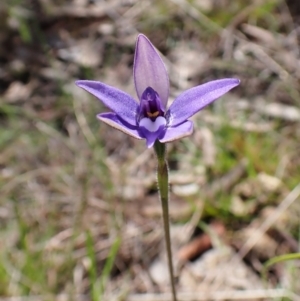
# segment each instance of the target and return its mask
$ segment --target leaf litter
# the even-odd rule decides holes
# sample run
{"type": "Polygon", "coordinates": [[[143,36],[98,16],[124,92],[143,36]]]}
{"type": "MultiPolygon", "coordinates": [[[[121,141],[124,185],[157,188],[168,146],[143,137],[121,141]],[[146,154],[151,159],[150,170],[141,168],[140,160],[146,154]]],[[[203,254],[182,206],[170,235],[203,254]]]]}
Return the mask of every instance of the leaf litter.
{"type": "Polygon", "coordinates": [[[171,174],[171,217],[179,295],[181,300],[269,300],[282,297],[299,300],[299,261],[277,265],[269,272],[266,284],[261,277],[262,263],[274,256],[298,251],[299,221],[299,194],[290,195],[299,182],[299,84],[300,76],[299,53],[299,23],[294,9],[291,16],[284,2],[278,2],[271,12],[259,1],[252,5],[208,2],[204,9],[199,1],[167,1],[163,3],[147,1],[65,1],[37,0],[17,3],[3,2],[0,6],[1,49],[0,90],[2,95],[0,106],[0,188],[1,257],[4,263],[0,278],[0,296],[12,300],[16,297],[46,300],[50,294],[56,300],[68,299],[88,300],[91,289],[90,266],[85,232],[90,231],[97,263],[96,272],[99,277],[116,236],[123,239],[105,290],[104,300],[168,300],[169,296],[164,271],[166,267],[159,205],[156,197],[155,161],[152,152],[145,150],[142,144],[95,122],[94,115],[103,109],[95,100],[82,95],[73,85],[73,81],[83,76],[106,81],[134,95],[131,73],[135,38],[139,31],[147,34],[162,54],[169,70],[171,83],[171,102],[184,88],[231,74],[241,79],[242,86],[211,109],[203,111],[194,121],[198,124],[191,140],[170,145],[169,152],[171,174]],[[224,4],[232,13],[232,21],[225,24],[214,17],[222,10],[224,4]],[[217,222],[221,224],[222,231],[213,230],[217,222]],[[279,207],[286,199],[291,203],[285,207],[279,207]],[[264,11],[265,19],[259,16],[259,8],[264,11]],[[189,250],[181,261],[183,250],[189,250]],[[276,22],[272,21],[271,14],[276,15],[276,22]],[[200,220],[207,226],[199,227],[200,220]]]}

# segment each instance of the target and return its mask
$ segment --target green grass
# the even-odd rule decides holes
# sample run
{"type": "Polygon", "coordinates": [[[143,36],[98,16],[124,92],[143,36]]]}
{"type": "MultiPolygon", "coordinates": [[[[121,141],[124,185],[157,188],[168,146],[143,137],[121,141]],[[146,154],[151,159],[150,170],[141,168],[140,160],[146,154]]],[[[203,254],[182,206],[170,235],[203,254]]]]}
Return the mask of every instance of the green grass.
{"type": "Polygon", "coordinates": [[[86,242],[87,254],[90,261],[90,265],[88,270],[91,289],[91,295],[93,301],[99,301],[103,299],[103,295],[105,291],[106,284],[108,280],[113,267],[116,256],[120,246],[121,241],[120,238],[117,238],[112,245],[106,261],[101,272],[99,277],[96,275],[98,274],[97,267],[97,262],[96,255],[94,249],[94,244],[92,236],[90,232],[86,232],[86,242]]]}

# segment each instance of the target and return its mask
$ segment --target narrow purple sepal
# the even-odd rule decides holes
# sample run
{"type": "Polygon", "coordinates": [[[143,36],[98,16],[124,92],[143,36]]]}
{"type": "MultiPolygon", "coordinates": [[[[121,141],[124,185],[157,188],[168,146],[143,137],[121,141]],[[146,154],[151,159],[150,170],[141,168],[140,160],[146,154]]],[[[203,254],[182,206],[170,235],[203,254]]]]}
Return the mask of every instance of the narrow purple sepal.
{"type": "Polygon", "coordinates": [[[133,126],[125,121],[124,121],[117,116],[116,114],[112,113],[103,113],[97,115],[97,118],[102,121],[116,129],[117,129],[137,139],[144,139],[144,137],[141,137],[140,132],[138,131],[136,126],[133,126]]]}
{"type": "Polygon", "coordinates": [[[184,92],[177,97],[171,105],[168,111],[169,117],[169,126],[175,126],[182,123],[209,104],[223,95],[233,88],[240,84],[240,80],[232,78],[227,78],[229,79],[224,79],[212,81],[209,82],[190,89],[184,92]]]}
{"type": "Polygon", "coordinates": [[[134,78],[136,90],[139,99],[141,99],[142,95],[146,88],[150,87],[155,90],[158,94],[165,109],[168,101],[169,93],[169,79],[167,71],[163,62],[156,50],[147,37],[142,34],[140,34],[137,39],[136,46],[134,61],[134,78]]]}
{"type": "Polygon", "coordinates": [[[103,102],[104,105],[110,109],[125,121],[132,125],[136,125],[136,115],[139,107],[137,102],[128,94],[120,90],[113,87],[97,81],[83,80],[76,81],[76,85],[82,88],[96,97],[103,102]]]}
{"type": "Polygon", "coordinates": [[[169,142],[188,136],[192,134],[193,132],[193,122],[191,121],[187,121],[175,127],[168,127],[163,137],[158,140],[163,143],[168,142],[169,142]]]}

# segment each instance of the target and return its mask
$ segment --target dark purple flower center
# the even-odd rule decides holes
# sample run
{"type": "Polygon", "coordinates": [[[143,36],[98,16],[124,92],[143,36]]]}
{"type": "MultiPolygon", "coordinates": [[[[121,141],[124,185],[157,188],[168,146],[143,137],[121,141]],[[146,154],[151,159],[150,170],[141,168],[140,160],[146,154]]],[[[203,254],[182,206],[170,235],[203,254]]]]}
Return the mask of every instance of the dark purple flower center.
{"type": "Polygon", "coordinates": [[[155,121],[158,116],[164,116],[164,110],[162,106],[161,101],[158,94],[155,90],[150,87],[146,88],[142,95],[140,102],[139,112],[138,117],[138,121],[142,119],[143,118],[149,118],[153,121],[155,121]]]}

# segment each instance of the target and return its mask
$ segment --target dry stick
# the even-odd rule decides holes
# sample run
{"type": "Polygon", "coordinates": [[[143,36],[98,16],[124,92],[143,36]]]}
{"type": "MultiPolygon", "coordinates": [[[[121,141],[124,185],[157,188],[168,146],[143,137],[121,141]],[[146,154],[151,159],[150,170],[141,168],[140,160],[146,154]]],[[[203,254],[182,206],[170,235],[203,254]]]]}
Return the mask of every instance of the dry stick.
{"type": "MultiPolygon", "coordinates": [[[[289,298],[290,300],[299,301],[300,297],[297,295],[285,289],[265,289],[267,290],[259,289],[249,290],[239,291],[235,290],[221,291],[217,291],[205,292],[201,294],[198,292],[193,292],[179,293],[178,296],[181,301],[189,301],[193,300],[195,301],[218,300],[222,301],[225,300],[254,300],[252,299],[260,300],[264,300],[267,298],[273,300],[279,298],[289,298]]],[[[70,300],[70,294],[60,294],[58,295],[40,295],[26,296],[6,297],[0,298],[0,301],[42,301],[51,299],[58,301],[66,301],[70,300]]],[[[134,294],[126,296],[126,301],[170,301],[171,295],[167,293],[162,294],[134,294]]],[[[90,296],[81,294],[83,295],[78,295],[72,296],[74,301],[86,301],[90,300],[90,296]]],[[[111,295],[103,300],[120,300],[120,295],[111,295]]]]}
{"type": "Polygon", "coordinates": [[[239,253],[240,258],[244,258],[247,254],[253,247],[261,238],[266,231],[271,227],[285,210],[299,197],[300,193],[300,182],[285,198],[276,209],[274,213],[268,218],[264,221],[256,233],[256,235],[251,236],[246,242],[240,250],[239,253]]]}
{"type": "MultiPolygon", "coordinates": [[[[283,212],[299,197],[300,193],[300,182],[284,199],[281,203],[276,209],[273,215],[266,219],[257,230],[255,234],[251,236],[241,248],[239,252],[233,256],[231,260],[233,261],[235,257],[236,258],[240,259],[239,260],[243,259],[261,238],[268,229],[274,224],[281,214],[283,212]]],[[[292,299],[293,300],[298,300],[300,301],[300,297],[296,295],[294,295],[292,299]]],[[[239,299],[246,299],[246,297],[242,297],[239,299]]],[[[231,297],[229,298],[232,300],[235,298],[231,297]]],[[[224,273],[227,271],[220,271],[224,273]]],[[[213,298],[213,299],[218,300],[217,298],[213,298]]],[[[286,289],[285,292],[289,292],[286,289]]],[[[273,291],[271,290],[266,290],[269,291],[273,291]]],[[[288,293],[291,294],[291,292],[288,293]]],[[[203,299],[198,299],[201,300],[203,299]]]]}
{"type": "Polygon", "coordinates": [[[160,198],[162,206],[163,216],[163,221],[165,233],[165,238],[167,251],[168,263],[169,270],[172,290],[173,301],[177,301],[176,295],[174,275],[172,258],[171,243],[170,233],[169,218],[169,210],[168,206],[169,198],[169,188],[168,171],[168,167],[167,162],[165,158],[165,148],[166,150],[165,144],[160,143],[157,139],[154,145],[154,148],[157,156],[158,162],[157,175],[157,179],[159,191],[160,198]]]}
{"type": "MultiPolygon", "coordinates": [[[[202,292],[201,294],[198,292],[192,292],[180,293],[178,294],[179,300],[184,301],[196,301],[217,300],[221,301],[230,300],[262,300],[271,299],[273,300],[279,298],[288,298],[294,301],[299,301],[300,297],[299,296],[284,289],[278,289],[258,290],[253,290],[240,291],[236,290],[220,291],[202,292]]],[[[169,301],[171,296],[168,294],[138,294],[136,295],[130,295],[125,299],[128,301],[169,301]]]]}

